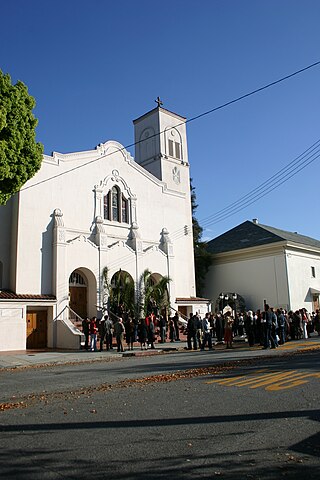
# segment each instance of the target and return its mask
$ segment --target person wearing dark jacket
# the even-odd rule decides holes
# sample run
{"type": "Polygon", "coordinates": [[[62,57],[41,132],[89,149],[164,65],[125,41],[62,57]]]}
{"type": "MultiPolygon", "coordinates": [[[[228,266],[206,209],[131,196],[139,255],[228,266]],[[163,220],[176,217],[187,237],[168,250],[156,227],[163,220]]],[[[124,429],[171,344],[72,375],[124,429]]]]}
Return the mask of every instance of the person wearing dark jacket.
{"type": "Polygon", "coordinates": [[[147,339],[147,327],[146,322],[144,318],[141,318],[139,323],[138,326],[138,336],[141,347],[141,350],[146,349],[147,349],[146,341],[147,339]]]}
{"type": "Polygon", "coordinates": [[[117,350],[118,352],[122,352],[124,351],[123,344],[123,338],[125,330],[125,328],[123,324],[122,318],[119,318],[117,322],[115,323],[114,328],[114,333],[116,338],[117,346],[117,350]]]}
{"type": "Polygon", "coordinates": [[[193,344],[193,349],[197,351],[197,320],[196,316],[191,313],[190,314],[187,325],[187,346],[188,350],[192,350],[192,342],[193,344]]]}
{"type": "Polygon", "coordinates": [[[244,324],[246,333],[248,338],[248,342],[250,347],[254,346],[255,340],[254,332],[255,328],[254,323],[254,318],[253,313],[250,309],[246,314],[244,320],[244,324]]]}
{"type": "Polygon", "coordinates": [[[151,349],[155,349],[154,343],[155,339],[155,329],[154,318],[151,314],[147,331],[148,343],[151,348],[151,349]]]}
{"type": "Polygon", "coordinates": [[[88,350],[89,348],[89,332],[90,320],[91,319],[87,318],[82,321],[82,330],[85,337],[85,349],[88,350]]]}
{"type": "Polygon", "coordinates": [[[270,348],[270,344],[271,344],[271,348],[276,348],[276,343],[274,337],[273,339],[272,331],[274,315],[273,311],[270,308],[268,304],[265,305],[265,310],[263,313],[264,336],[264,347],[262,348],[266,349],[270,348]]]}

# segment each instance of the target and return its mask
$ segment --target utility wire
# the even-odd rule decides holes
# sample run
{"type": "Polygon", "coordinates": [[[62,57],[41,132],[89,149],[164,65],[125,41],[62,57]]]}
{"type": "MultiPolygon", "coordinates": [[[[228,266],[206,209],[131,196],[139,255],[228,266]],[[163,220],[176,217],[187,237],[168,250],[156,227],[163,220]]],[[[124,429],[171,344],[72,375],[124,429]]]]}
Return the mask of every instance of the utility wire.
{"type": "MultiPolygon", "coordinates": [[[[245,195],[231,204],[215,213],[198,222],[202,228],[218,223],[235,214],[259,200],[286,182],[316,160],[320,155],[320,139],[319,139],[301,154],[265,181],[245,195]]],[[[178,230],[169,235],[171,239],[176,240],[186,235],[186,229],[190,227],[184,226],[178,230]]]]}
{"type": "Polygon", "coordinates": [[[271,188],[267,191],[260,195],[258,195],[256,199],[254,199],[245,205],[233,211],[226,215],[222,218],[217,219],[207,224],[207,226],[216,224],[232,216],[247,207],[256,202],[267,195],[290,179],[298,173],[316,160],[320,157],[320,150],[317,155],[307,163],[299,168],[298,170],[287,177],[279,183],[278,183],[271,188]]]}
{"type": "Polygon", "coordinates": [[[310,147],[291,162],[248,193],[229,205],[215,213],[210,215],[199,222],[202,226],[211,223],[211,221],[223,216],[231,210],[236,209],[240,205],[249,201],[254,197],[258,196],[264,191],[268,189],[273,186],[281,180],[292,177],[291,173],[296,170],[300,171],[299,167],[304,164],[308,162],[311,157],[319,153],[320,139],[310,147]]]}
{"type": "MultiPolygon", "coordinates": [[[[275,174],[253,190],[239,200],[245,199],[245,201],[237,201],[232,204],[233,208],[227,207],[216,213],[224,212],[221,214],[216,216],[208,217],[207,222],[203,221],[201,225],[207,227],[218,223],[232,216],[258,201],[282,185],[320,157],[320,138],[304,152],[275,174]],[[295,166],[285,175],[282,174],[292,165],[295,166]],[[272,184],[270,183],[272,179],[276,179],[272,184]],[[297,159],[304,160],[297,163],[297,159]],[[264,186],[268,187],[263,189],[259,189],[264,186]],[[309,152],[307,156],[305,152],[309,152]],[[254,196],[251,195],[255,192],[254,196]]],[[[176,231],[172,232],[169,236],[171,240],[176,241],[183,237],[192,233],[192,225],[185,225],[176,231]]],[[[108,266],[110,269],[125,266],[132,262],[134,258],[129,254],[125,254],[125,255],[112,261],[108,266]]]]}
{"type": "MultiPolygon", "coordinates": [[[[208,217],[202,221],[201,226],[204,228],[218,223],[234,215],[261,199],[286,182],[320,157],[320,138],[301,154],[260,185],[247,194],[215,214],[208,217]],[[275,182],[271,183],[272,179],[275,182]],[[305,154],[309,152],[307,156],[305,154]],[[284,175],[282,174],[288,172],[284,175]]],[[[108,268],[112,270],[114,268],[122,268],[126,266],[134,260],[131,254],[127,253],[125,255],[108,263],[108,268]]],[[[184,226],[169,234],[170,239],[175,242],[187,235],[192,234],[192,225],[184,225],[184,226]]]]}
{"type": "MultiPolygon", "coordinates": [[[[185,121],[174,126],[178,127],[187,123],[190,123],[212,113],[242,100],[260,92],[282,82],[287,80],[308,70],[316,66],[320,65],[320,61],[318,61],[305,67],[281,78],[265,85],[227,102],[195,116],[190,118],[185,121]]],[[[70,169],[37,182],[25,187],[21,188],[20,191],[24,191],[62,176],[75,171],[81,168],[103,159],[114,154],[116,152],[111,152],[104,155],[70,169]]],[[[159,136],[165,132],[165,130],[162,131],[149,136],[148,139],[143,139],[118,149],[117,152],[125,152],[130,148],[135,146],[151,138],[159,136]]]]}

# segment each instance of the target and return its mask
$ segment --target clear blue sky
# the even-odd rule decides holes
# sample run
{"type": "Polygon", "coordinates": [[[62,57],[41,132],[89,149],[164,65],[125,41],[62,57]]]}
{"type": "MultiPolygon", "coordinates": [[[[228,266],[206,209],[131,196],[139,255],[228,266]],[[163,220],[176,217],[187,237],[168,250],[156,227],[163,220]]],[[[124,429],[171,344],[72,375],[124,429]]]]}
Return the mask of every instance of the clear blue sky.
{"type": "MultiPolygon", "coordinates": [[[[36,139],[42,142],[48,155],[53,151],[68,152],[92,149],[100,143],[112,139],[126,145],[133,143],[133,129],[132,120],[155,107],[154,99],[159,95],[167,109],[189,118],[215,107],[320,60],[320,0],[54,0],[2,0],[1,7],[0,69],[11,75],[13,81],[22,80],[37,101],[35,114],[39,120],[36,139]]],[[[233,105],[188,124],[189,158],[198,204],[197,217],[200,222],[245,195],[283,167],[320,138],[320,66],[233,105]]],[[[286,183],[249,207],[206,228],[203,239],[213,238],[248,219],[258,218],[261,223],[311,236],[320,239],[319,204],[319,184],[320,160],[316,160],[286,183]]]]}

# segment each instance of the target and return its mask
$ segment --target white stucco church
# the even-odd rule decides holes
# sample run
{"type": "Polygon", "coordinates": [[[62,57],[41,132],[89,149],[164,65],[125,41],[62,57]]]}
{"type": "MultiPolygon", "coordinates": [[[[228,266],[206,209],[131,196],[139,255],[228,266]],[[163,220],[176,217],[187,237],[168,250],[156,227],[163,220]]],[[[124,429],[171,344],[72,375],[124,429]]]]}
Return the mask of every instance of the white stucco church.
{"type": "Polygon", "coordinates": [[[91,150],[65,154],[56,152],[51,155],[44,155],[41,170],[5,205],[0,208],[0,350],[22,350],[26,348],[59,347],[77,348],[80,340],[68,316],[69,306],[82,317],[95,315],[103,302],[103,269],[107,266],[110,278],[119,270],[127,272],[137,284],[143,271],[148,268],[155,277],[169,276],[171,306],[186,315],[193,311],[206,311],[207,307],[203,299],[196,298],[194,266],[189,166],[185,118],[161,107],[160,102],[158,106],[134,121],[135,143],[135,158],[117,141],[108,141],[91,150]]]}

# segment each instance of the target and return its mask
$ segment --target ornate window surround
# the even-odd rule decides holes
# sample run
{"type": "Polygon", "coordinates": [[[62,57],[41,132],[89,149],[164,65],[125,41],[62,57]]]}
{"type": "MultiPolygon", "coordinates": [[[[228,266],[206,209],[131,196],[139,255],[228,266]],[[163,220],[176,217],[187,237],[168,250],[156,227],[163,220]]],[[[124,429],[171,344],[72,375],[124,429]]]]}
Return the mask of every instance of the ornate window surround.
{"type": "Polygon", "coordinates": [[[134,195],[124,179],[120,175],[118,170],[114,169],[111,174],[104,178],[99,184],[94,187],[95,195],[95,216],[99,215],[102,217],[105,224],[111,224],[127,226],[136,220],[136,196],[134,195]],[[112,195],[111,195],[113,187],[116,187],[119,194],[118,201],[118,220],[112,220],[112,206],[110,203],[112,195]],[[104,217],[104,206],[105,198],[108,194],[109,198],[109,219],[104,217]],[[126,204],[126,222],[123,221],[123,199],[126,204]]]}

